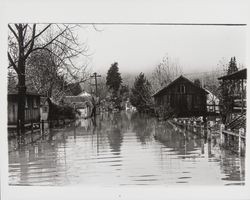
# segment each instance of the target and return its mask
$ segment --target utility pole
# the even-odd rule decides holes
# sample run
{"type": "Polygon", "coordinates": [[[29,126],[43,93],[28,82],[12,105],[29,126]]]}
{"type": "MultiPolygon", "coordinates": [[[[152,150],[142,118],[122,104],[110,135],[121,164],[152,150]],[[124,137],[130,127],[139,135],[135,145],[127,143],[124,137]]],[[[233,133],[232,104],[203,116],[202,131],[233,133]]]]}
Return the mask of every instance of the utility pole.
{"type": "Polygon", "coordinates": [[[97,89],[97,84],[98,86],[97,82],[97,78],[100,77],[101,77],[101,75],[97,75],[97,74],[95,71],[91,77],[92,78],[96,79],[95,80],[95,92],[96,98],[98,96],[97,89]]]}
{"type": "MultiPolygon", "coordinates": [[[[97,82],[97,78],[100,77],[101,77],[101,75],[97,75],[97,74],[95,71],[92,76],[89,77],[96,79],[95,80],[95,85],[94,83],[95,87],[95,95],[97,99],[98,95],[98,93],[97,90],[98,92],[97,87],[98,87],[97,84],[98,86],[97,82]]],[[[95,120],[96,114],[96,110],[97,104],[101,103],[100,102],[96,103],[98,102],[95,102],[94,98],[93,101],[94,101],[93,104],[94,107],[91,115],[94,117],[95,120]]]]}

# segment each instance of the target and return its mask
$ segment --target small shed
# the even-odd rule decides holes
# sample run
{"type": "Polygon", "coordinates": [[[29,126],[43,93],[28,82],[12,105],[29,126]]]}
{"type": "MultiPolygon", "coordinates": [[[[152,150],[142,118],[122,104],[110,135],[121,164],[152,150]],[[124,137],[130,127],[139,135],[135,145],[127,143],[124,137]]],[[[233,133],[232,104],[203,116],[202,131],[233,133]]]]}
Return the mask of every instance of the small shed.
{"type": "Polygon", "coordinates": [[[170,110],[174,113],[172,114],[177,117],[181,117],[202,116],[206,116],[207,112],[206,103],[207,99],[206,97],[208,93],[207,91],[200,87],[194,84],[193,82],[182,76],[180,76],[168,85],[154,94],[153,97],[155,101],[155,105],[156,109],[159,108],[166,108],[170,110]]]}
{"type": "MultiPolygon", "coordinates": [[[[25,105],[25,126],[30,125],[31,125],[31,121],[33,123],[40,123],[40,95],[38,94],[26,92],[25,105]]],[[[16,92],[8,92],[8,126],[13,128],[17,126],[17,122],[18,104],[18,93],[16,92]]]]}

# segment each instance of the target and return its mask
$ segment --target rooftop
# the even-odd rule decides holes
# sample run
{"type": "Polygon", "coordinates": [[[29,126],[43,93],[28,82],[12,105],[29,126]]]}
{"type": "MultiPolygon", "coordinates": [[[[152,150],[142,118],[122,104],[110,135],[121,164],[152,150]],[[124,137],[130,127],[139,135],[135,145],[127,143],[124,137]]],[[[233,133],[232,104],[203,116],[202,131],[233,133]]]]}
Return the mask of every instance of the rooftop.
{"type": "Polygon", "coordinates": [[[161,89],[154,94],[153,93],[153,97],[160,95],[163,93],[169,88],[177,82],[182,79],[186,80],[188,82],[198,89],[199,90],[204,93],[208,94],[208,93],[205,89],[194,84],[193,82],[186,78],[181,75],[181,76],[176,79],[169,84],[165,87],[161,89]]]}
{"type": "Polygon", "coordinates": [[[246,68],[241,70],[240,70],[231,74],[223,76],[218,78],[218,80],[234,80],[247,79],[247,70],[246,68]]]}

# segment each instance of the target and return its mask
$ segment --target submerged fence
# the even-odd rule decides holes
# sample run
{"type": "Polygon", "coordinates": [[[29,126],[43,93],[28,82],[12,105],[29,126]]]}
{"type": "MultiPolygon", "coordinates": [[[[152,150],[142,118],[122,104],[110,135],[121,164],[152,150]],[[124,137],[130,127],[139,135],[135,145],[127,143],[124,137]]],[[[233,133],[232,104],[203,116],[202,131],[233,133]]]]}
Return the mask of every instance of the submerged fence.
{"type": "Polygon", "coordinates": [[[225,130],[225,125],[223,124],[211,126],[210,127],[208,123],[202,124],[197,124],[196,122],[192,122],[188,120],[171,120],[172,123],[184,129],[191,131],[195,133],[199,132],[201,137],[205,137],[210,140],[212,135],[217,135],[220,139],[220,146],[223,148],[230,150],[235,153],[237,153],[241,156],[245,156],[245,155],[246,147],[245,149],[246,144],[245,140],[246,140],[245,130],[244,128],[240,128],[238,132],[233,132],[229,130],[225,130]]]}

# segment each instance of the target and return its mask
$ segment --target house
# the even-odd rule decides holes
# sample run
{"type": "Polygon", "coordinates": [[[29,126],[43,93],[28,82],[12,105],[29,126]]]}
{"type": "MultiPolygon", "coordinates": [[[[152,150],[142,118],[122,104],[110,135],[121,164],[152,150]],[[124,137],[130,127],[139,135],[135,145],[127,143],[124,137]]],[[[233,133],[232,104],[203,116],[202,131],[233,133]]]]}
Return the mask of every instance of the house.
{"type": "MultiPolygon", "coordinates": [[[[35,123],[39,124],[40,122],[40,95],[35,93],[26,92],[25,105],[25,126],[29,126],[33,123],[35,123]]],[[[18,93],[15,91],[9,91],[8,94],[8,127],[11,128],[15,128],[17,127],[17,123],[18,103],[18,93]]]]}
{"type": "Polygon", "coordinates": [[[79,111],[79,117],[82,118],[87,118],[91,116],[93,106],[91,100],[91,96],[81,95],[82,93],[80,95],[76,96],[65,96],[63,100],[63,103],[66,104],[74,109],[79,111]]]}
{"type": "Polygon", "coordinates": [[[167,86],[155,93],[153,96],[155,102],[155,106],[156,110],[158,109],[162,110],[166,109],[168,113],[169,112],[173,112],[171,113],[176,117],[181,117],[202,116],[206,116],[207,111],[206,108],[206,102],[207,98],[206,97],[208,93],[207,91],[200,87],[194,84],[193,82],[182,76],[180,76],[172,82],[167,86]]]}

